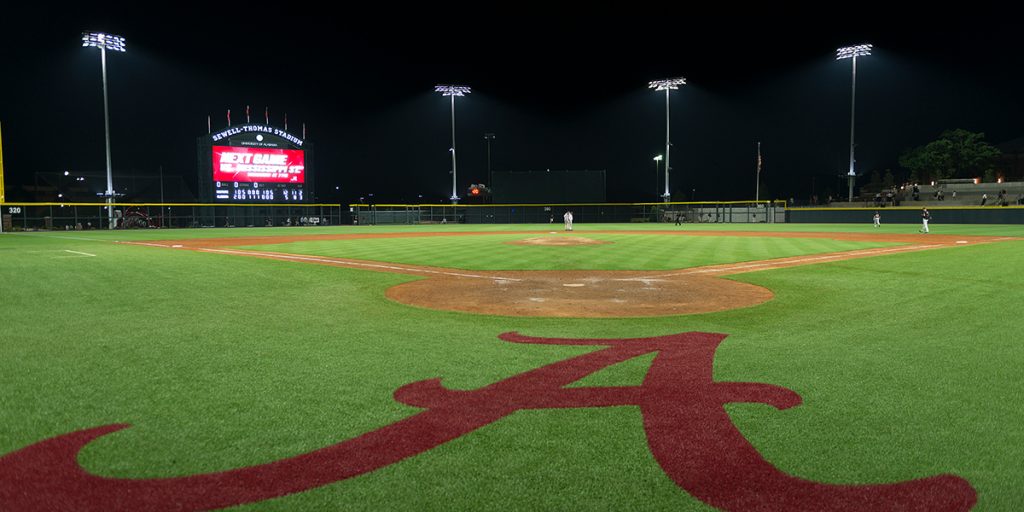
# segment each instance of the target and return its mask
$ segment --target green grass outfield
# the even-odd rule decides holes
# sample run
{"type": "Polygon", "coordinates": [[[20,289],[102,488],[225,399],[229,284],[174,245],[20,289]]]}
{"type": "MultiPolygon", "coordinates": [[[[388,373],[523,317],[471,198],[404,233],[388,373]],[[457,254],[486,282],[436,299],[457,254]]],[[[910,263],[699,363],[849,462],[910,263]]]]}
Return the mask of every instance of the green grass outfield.
{"type": "MultiPolygon", "coordinates": [[[[640,337],[691,331],[728,333],[715,358],[715,380],[767,382],[797,391],[804,404],[783,412],[756,403],[726,406],[739,431],[776,467],[801,478],[834,483],[885,483],[945,473],[961,475],[979,492],[978,510],[1019,510],[1024,496],[1024,335],[1018,321],[1024,297],[1024,240],[940,249],[741,274],[730,278],[771,288],[776,297],[761,306],[711,314],[635,319],[543,319],[472,315],[412,308],[385,299],[383,290],[416,277],[316,265],[110,243],[114,241],[324,233],[555,230],[550,225],[275,228],[4,234],[0,244],[0,455],[73,430],[115,423],[134,425],[87,445],[78,461],[92,473],[123,478],[172,477],[261,464],[318,449],[387,425],[419,411],[392,399],[394,389],[414,381],[441,376],[451,388],[472,389],[594,349],[580,347],[509,344],[495,337],[509,330],[535,336],[586,338],[640,337]]],[[[244,510],[711,510],[675,485],[651,457],[637,407],[525,410],[425,453],[365,475],[293,495],[238,507],[244,510]]],[[[670,224],[577,225],[577,233],[616,243],[581,247],[518,247],[501,242],[535,235],[495,235],[299,243],[263,247],[283,251],[476,269],[657,269],[885,246],[823,239],[736,237],[681,237],[587,232],[674,229],[670,224]]],[[[685,230],[734,230],[916,233],[917,225],[773,225],[686,225],[685,230]]],[[[638,385],[651,359],[641,357],[587,378],[586,385],[638,385]]],[[[1024,236],[1024,226],[934,226],[936,234],[1024,236]]]]}

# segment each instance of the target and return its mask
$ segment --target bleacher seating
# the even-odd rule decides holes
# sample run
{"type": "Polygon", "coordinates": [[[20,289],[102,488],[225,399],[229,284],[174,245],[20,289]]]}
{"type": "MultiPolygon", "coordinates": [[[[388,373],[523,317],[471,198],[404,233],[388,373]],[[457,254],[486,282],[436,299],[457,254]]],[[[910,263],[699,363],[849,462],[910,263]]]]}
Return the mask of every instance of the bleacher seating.
{"type": "MultiPolygon", "coordinates": [[[[919,185],[919,200],[913,200],[911,189],[909,185],[900,191],[901,200],[899,206],[914,206],[923,207],[946,206],[981,206],[983,196],[987,195],[986,207],[997,207],[1002,206],[998,200],[1000,191],[1005,191],[1005,200],[1008,205],[1017,205],[1018,199],[1024,195],[1024,182],[986,183],[975,184],[970,180],[949,180],[953,183],[925,184],[919,185]],[[943,191],[943,200],[936,199],[936,193],[939,189],[943,191]]],[[[845,207],[876,207],[873,193],[872,194],[850,202],[833,202],[827,206],[840,208],[845,207]]],[[[881,207],[891,206],[887,204],[881,207]]]]}

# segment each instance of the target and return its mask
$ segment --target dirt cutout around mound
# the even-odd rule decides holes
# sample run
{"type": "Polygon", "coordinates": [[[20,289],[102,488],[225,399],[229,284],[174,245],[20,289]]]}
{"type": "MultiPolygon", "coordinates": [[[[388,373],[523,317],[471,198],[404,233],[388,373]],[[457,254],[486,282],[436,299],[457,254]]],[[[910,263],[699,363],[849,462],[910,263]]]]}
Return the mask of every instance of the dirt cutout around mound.
{"type": "MultiPolygon", "coordinates": [[[[158,242],[124,242],[131,244],[327,265],[426,277],[395,286],[384,292],[390,300],[423,308],[482,314],[513,316],[594,318],[660,316],[716,312],[757,305],[772,299],[773,293],[764,287],[721,278],[728,275],[755,271],[941,248],[957,247],[1017,239],[1008,237],[975,237],[944,235],[884,235],[835,233],[663,232],[642,231],[635,233],[686,236],[745,236],[825,238],[860,241],[901,242],[907,245],[716,265],[666,271],[474,271],[340,258],[229,248],[233,246],[282,244],[300,241],[375,238],[402,238],[420,236],[460,236],[494,234],[543,234],[537,232],[352,234],[204,239],[158,242]]],[[[577,236],[552,237],[542,236],[528,240],[551,240],[526,245],[556,245],[571,240],[564,245],[577,245],[602,242],[577,236]]]]}

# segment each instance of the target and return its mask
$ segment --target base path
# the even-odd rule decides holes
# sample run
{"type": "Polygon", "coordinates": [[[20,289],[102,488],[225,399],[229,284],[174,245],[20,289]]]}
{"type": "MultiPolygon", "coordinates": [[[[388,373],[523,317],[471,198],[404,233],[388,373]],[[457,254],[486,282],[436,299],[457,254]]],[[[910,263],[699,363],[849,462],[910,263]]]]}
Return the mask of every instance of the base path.
{"type": "MultiPolygon", "coordinates": [[[[483,314],[515,316],[592,318],[661,316],[715,312],[758,305],[772,298],[772,292],[766,288],[719,277],[747,272],[917,251],[1011,240],[1017,238],[937,235],[878,235],[871,233],[775,233],[719,231],[605,231],[600,233],[636,234],[659,234],[677,236],[747,236],[801,238],[827,238],[840,240],[906,243],[901,246],[848,251],[662,271],[477,271],[230,248],[247,245],[267,245],[306,241],[433,236],[465,236],[523,234],[552,236],[545,232],[418,233],[350,234],[267,237],[246,237],[155,242],[123,242],[130,244],[327,265],[425,277],[395,286],[385,292],[387,297],[397,302],[424,308],[483,314]]],[[[536,245],[564,245],[557,242],[527,242],[536,245]]],[[[565,233],[557,238],[577,236],[565,233]]],[[[551,250],[566,250],[555,246],[551,250]]]]}

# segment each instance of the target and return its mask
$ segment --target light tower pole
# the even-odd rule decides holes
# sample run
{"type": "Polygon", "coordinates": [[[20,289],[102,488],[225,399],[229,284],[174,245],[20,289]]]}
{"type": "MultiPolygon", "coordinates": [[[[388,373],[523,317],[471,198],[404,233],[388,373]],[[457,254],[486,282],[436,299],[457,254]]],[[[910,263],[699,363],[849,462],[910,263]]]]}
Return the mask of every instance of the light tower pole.
{"type": "Polygon", "coordinates": [[[856,79],[856,69],[857,57],[871,55],[872,44],[863,44],[854,46],[844,47],[837,49],[836,60],[852,59],[851,113],[850,134],[850,158],[848,175],[848,182],[849,188],[848,197],[848,201],[852,203],[853,197],[853,190],[855,178],[855,163],[854,150],[855,146],[854,137],[854,131],[856,79]]]}
{"type": "Polygon", "coordinates": [[[450,199],[454,205],[459,201],[456,187],[457,167],[455,145],[455,97],[471,93],[471,89],[467,86],[445,85],[437,85],[434,92],[440,92],[444,96],[451,96],[451,120],[452,144],[450,149],[452,160],[452,195],[450,199]]]}
{"type": "Polygon", "coordinates": [[[112,171],[110,141],[108,97],[106,69],[106,50],[125,52],[125,38],[118,36],[95,32],[85,32],[82,36],[82,47],[96,47],[100,49],[104,106],[105,137],[106,145],[106,160],[107,188],[106,192],[109,229],[115,229],[115,224],[113,208],[114,190],[112,180],[112,171]]]}
{"type": "Polygon", "coordinates": [[[487,143],[487,160],[488,164],[487,168],[488,172],[488,178],[487,187],[493,187],[492,177],[491,158],[491,141],[495,139],[495,133],[485,133],[484,137],[487,143]]]}
{"type": "Polygon", "coordinates": [[[762,142],[758,141],[757,146],[757,156],[755,194],[755,208],[759,199],[759,188],[760,182],[759,177],[762,167],[761,147],[761,143],[762,142]]]}
{"type": "Polygon", "coordinates": [[[656,169],[655,176],[656,180],[655,185],[655,192],[657,197],[658,189],[658,181],[659,167],[660,163],[663,159],[663,155],[656,155],[653,159],[655,162],[655,171],[656,169]]]}
{"type": "Polygon", "coordinates": [[[686,85],[685,78],[680,77],[669,79],[657,80],[649,82],[649,88],[659,91],[665,90],[666,118],[666,127],[665,162],[665,188],[662,197],[664,202],[669,202],[671,198],[669,190],[670,152],[670,127],[669,104],[669,94],[671,90],[678,89],[680,85],[686,85]]]}

